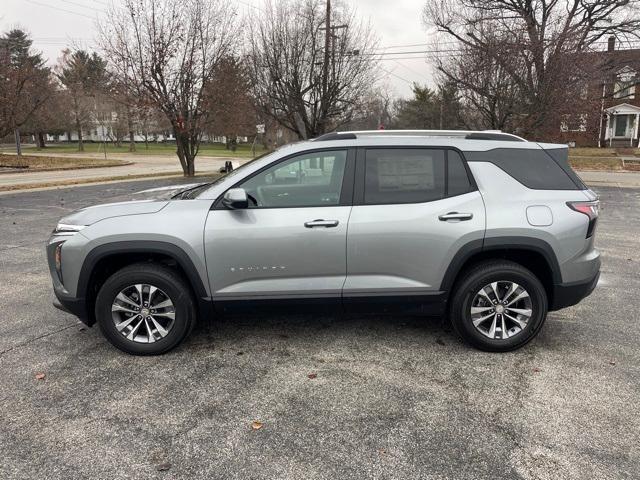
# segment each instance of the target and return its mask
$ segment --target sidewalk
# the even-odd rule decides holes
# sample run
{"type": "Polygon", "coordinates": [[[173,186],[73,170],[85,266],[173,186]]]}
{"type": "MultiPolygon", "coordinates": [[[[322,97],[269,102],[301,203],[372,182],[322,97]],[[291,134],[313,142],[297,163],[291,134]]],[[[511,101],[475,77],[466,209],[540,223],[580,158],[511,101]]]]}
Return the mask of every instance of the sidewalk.
{"type": "Polygon", "coordinates": [[[608,186],[634,188],[640,188],[640,171],[609,172],[605,171],[577,171],[578,174],[587,185],[596,187],[599,186],[608,186]]]}
{"type": "MultiPolygon", "coordinates": [[[[85,183],[92,181],[104,181],[117,177],[124,177],[131,176],[136,179],[141,176],[166,175],[174,173],[179,176],[183,173],[177,156],[159,155],[145,156],[121,154],[110,154],[108,158],[114,158],[132,162],[128,165],[71,170],[32,172],[26,172],[4,173],[0,174],[0,191],[10,186],[27,189],[45,184],[62,184],[74,182],[85,183]]],[[[234,168],[248,160],[238,158],[197,156],[196,161],[196,174],[211,173],[217,173],[226,161],[232,161],[234,168]]],[[[89,153],[83,156],[101,158],[101,155],[89,153]]],[[[119,181],[126,181],[126,178],[118,178],[119,181]]]]}

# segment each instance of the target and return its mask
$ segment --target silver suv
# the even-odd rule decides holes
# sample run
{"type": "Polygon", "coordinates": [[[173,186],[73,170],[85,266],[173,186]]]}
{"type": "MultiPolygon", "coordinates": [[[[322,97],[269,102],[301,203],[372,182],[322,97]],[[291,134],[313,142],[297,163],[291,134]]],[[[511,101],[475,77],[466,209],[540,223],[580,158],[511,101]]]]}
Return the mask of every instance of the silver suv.
{"type": "Polygon", "coordinates": [[[74,314],[89,326],[97,322],[106,338],[116,347],[133,354],[159,354],[174,348],[190,333],[196,321],[241,309],[257,312],[280,305],[364,312],[448,315],[458,334],[469,344],[487,351],[507,351],[523,346],[538,334],[548,312],[576,304],[596,287],[600,266],[599,252],[594,248],[594,231],[598,215],[598,198],[569,167],[567,146],[536,143],[498,132],[422,131],[373,131],[334,133],[287,146],[244,165],[216,181],[181,190],[169,198],[102,205],[82,209],[60,220],[48,243],[47,252],[58,307],[74,314]]]}

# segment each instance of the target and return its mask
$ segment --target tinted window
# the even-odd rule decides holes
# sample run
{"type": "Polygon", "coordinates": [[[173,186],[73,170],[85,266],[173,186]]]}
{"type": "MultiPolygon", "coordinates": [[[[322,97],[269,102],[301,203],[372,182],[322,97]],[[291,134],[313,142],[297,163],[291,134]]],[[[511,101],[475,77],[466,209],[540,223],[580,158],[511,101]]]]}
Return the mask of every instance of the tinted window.
{"type": "Polygon", "coordinates": [[[444,166],[445,166],[444,151],[433,149],[367,149],[365,159],[365,179],[364,204],[389,204],[426,202],[443,198],[445,193],[444,166]]]}
{"type": "Polygon", "coordinates": [[[456,151],[448,150],[447,153],[448,183],[447,196],[454,196],[466,193],[472,190],[472,186],[460,155],[456,151]]]}
{"type": "Polygon", "coordinates": [[[331,151],[306,153],[281,162],[259,173],[240,185],[254,200],[250,201],[250,207],[256,208],[296,207],[338,205],[341,193],[347,154],[346,150],[331,151]]]}
{"type": "Polygon", "coordinates": [[[551,156],[580,189],[587,189],[588,187],[583,183],[581,179],[571,167],[569,163],[568,156],[568,148],[560,148],[558,149],[545,149],[545,152],[551,156]]]}
{"type": "Polygon", "coordinates": [[[495,149],[490,151],[480,152],[464,152],[468,161],[481,161],[493,163],[519,182],[531,189],[556,190],[575,190],[580,188],[558,164],[554,159],[543,150],[515,149],[495,149]]]}

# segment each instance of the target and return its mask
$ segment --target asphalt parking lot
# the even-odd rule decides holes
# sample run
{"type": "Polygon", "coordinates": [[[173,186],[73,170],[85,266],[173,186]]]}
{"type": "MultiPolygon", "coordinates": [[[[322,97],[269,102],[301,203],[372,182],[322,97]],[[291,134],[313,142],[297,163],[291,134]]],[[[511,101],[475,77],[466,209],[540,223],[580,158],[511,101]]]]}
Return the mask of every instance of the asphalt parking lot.
{"type": "Polygon", "coordinates": [[[461,344],[444,321],[414,317],[332,317],[313,315],[258,315],[219,319],[200,326],[185,344],[165,356],[149,358],[130,357],[109,346],[96,328],[86,329],[73,317],[54,309],[43,244],[59,217],[74,209],[94,203],[112,201],[133,190],[170,183],[155,180],[0,196],[0,479],[197,479],[417,479],[640,479],[640,189],[597,188],[603,205],[596,241],[603,254],[602,281],[592,296],[577,306],[551,314],[540,336],[525,348],[508,354],[481,353],[461,344]],[[263,423],[262,429],[252,429],[254,420],[263,423]]]}

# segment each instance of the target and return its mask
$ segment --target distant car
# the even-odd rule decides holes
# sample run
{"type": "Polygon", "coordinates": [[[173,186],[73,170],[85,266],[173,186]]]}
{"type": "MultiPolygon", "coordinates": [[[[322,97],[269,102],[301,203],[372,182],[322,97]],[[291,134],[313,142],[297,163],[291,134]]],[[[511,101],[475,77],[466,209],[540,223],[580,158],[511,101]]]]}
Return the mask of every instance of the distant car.
{"type": "Polygon", "coordinates": [[[193,186],[168,198],[111,204],[82,209],[60,220],[49,241],[47,252],[58,307],[76,315],[89,326],[97,322],[108,341],[131,354],[163,354],[177,345],[190,333],[196,321],[242,308],[261,313],[268,306],[306,306],[309,311],[332,307],[350,312],[415,313],[427,315],[449,315],[457,333],[472,346],[489,351],[509,351],[528,343],[541,329],[548,312],[576,304],[596,287],[601,259],[593,244],[598,214],[598,198],[567,165],[567,146],[529,142],[515,136],[496,132],[384,131],[334,133],[285,147],[238,168],[212,183],[193,186]]]}

